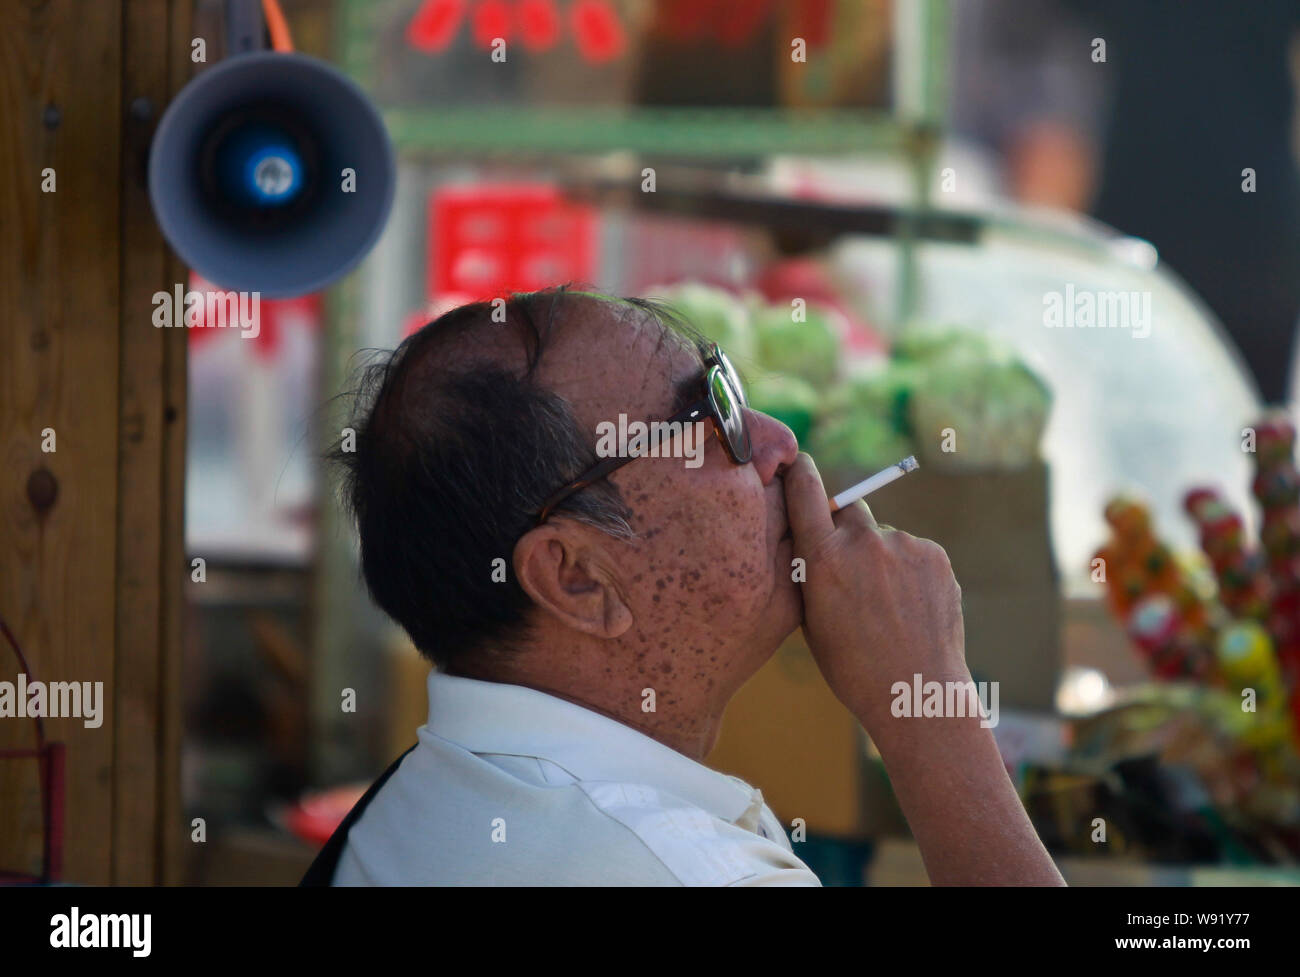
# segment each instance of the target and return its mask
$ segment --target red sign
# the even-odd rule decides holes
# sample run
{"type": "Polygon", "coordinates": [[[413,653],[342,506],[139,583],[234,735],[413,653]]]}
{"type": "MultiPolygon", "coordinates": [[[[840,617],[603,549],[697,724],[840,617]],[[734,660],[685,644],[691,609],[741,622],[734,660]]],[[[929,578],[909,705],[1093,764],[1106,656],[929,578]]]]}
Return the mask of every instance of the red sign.
{"type": "Polygon", "coordinates": [[[429,210],[428,296],[432,301],[451,293],[473,301],[520,291],[531,291],[569,282],[587,284],[594,278],[596,213],[592,207],[567,202],[552,185],[523,183],[441,188],[431,195],[429,210]]]}

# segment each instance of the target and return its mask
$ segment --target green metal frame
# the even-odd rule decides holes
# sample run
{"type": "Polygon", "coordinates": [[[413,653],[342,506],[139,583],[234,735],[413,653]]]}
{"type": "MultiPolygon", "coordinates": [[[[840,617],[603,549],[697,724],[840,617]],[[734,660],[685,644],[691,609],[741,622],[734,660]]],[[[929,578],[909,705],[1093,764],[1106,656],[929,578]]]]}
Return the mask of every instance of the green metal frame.
{"type": "Polygon", "coordinates": [[[389,109],[381,111],[397,148],[403,153],[446,155],[508,154],[515,157],[542,154],[595,154],[622,151],[701,159],[762,156],[793,151],[822,154],[905,151],[905,130],[886,116],[858,111],[790,111],[775,109],[689,109],[652,108],[629,110],[598,108],[475,108],[389,109]]]}
{"type": "MultiPolygon", "coordinates": [[[[658,108],[434,107],[380,108],[399,154],[410,156],[478,156],[507,154],[513,157],[589,154],[616,152],[651,153],[703,160],[754,157],[784,152],[818,155],[877,153],[899,156],[908,166],[912,191],[908,211],[921,218],[929,208],[934,162],[944,117],[949,0],[895,0],[895,111],[658,108]]],[[[405,5],[405,0],[340,0],[340,30],[342,67],[365,88],[370,86],[381,40],[377,28],[405,5]]],[[[904,324],[920,305],[920,284],[916,223],[904,219],[898,228],[898,279],[896,320],[904,324]]]]}
{"type": "MultiPolygon", "coordinates": [[[[947,0],[896,0],[899,18],[905,16],[914,24],[915,50],[904,52],[919,79],[921,111],[908,120],[892,113],[861,110],[821,111],[743,108],[655,108],[616,110],[576,106],[572,108],[471,107],[381,108],[398,150],[440,154],[529,153],[571,154],[622,151],[651,151],[687,157],[713,158],[795,151],[807,154],[878,152],[912,154],[916,145],[912,130],[933,128],[942,117],[943,61],[947,0]]],[[[377,27],[406,4],[404,0],[340,0],[341,67],[365,88],[371,87],[381,37],[377,27]]]]}

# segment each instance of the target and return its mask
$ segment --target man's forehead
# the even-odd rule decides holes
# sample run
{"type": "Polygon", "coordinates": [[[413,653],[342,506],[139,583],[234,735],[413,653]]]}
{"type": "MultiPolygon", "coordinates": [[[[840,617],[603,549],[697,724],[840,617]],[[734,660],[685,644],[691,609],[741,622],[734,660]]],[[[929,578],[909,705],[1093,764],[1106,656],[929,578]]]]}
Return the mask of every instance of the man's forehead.
{"type": "Polygon", "coordinates": [[[657,415],[672,409],[680,383],[700,374],[701,364],[698,352],[689,340],[644,308],[612,298],[585,300],[581,313],[567,323],[558,342],[542,361],[539,380],[568,400],[584,421],[607,419],[604,414],[623,412],[633,415],[657,415]]]}

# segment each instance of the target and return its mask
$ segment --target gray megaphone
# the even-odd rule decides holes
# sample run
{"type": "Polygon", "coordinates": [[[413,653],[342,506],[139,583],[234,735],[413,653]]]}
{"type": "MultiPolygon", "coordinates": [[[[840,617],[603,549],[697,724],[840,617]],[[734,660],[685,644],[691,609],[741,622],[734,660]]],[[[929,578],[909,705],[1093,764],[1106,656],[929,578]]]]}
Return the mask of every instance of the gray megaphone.
{"type": "Polygon", "coordinates": [[[246,18],[247,3],[228,6],[228,50],[251,52],[231,55],[190,82],[168,107],[153,138],[148,165],[149,194],[164,237],[187,264],[217,286],[234,291],[256,291],[273,298],[301,295],[320,289],[352,269],[379,239],[392,205],[395,183],[395,158],[389,137],[377,110],[354,82],[326,63],[304,55],[258,50],[246,18]]]}

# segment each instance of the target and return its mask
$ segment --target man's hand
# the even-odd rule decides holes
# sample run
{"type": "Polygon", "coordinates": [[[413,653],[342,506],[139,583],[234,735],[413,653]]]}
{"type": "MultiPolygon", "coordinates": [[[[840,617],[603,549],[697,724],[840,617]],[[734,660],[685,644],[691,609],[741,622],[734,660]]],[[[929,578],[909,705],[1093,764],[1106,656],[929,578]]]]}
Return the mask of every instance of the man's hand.
{"type": "Polygon", "coordinates": [[[944,550],[936,543],[877,525],[865,502],[858,502],[832,515],[823,484],[811,458],[803,453],[784,475],[788,517],[794,542],[794,554],[805,559],[806,581],[803,586],[804,632],[810,648],[831,689],[872,734],[889,719],[890,689],[897,680],[911,685],[914,673],[940,681],[968,681],[969,675],[964,657],[964,633],[959,588],[944,550]]]}
{"type": "Polygon", "coordinates": [[[878,526],[864,502],[831,515],[823,483],[809,455],[801,453],[783,478],[795,556],[805,559],[804,631],[809,647],[830,688],[866,729],[881,752],[895,792],[919,846],[932,882],[939,884],[1063,884],[1060,876],[1034,831],[1005,770],[990,730],[981,726],[979,716],[899,717],[891,713],[893,683],[902,681],[910,688],[917,672],[923,681],[968,682],[959,588],[943,548],[932,542],[878,526]]]}

